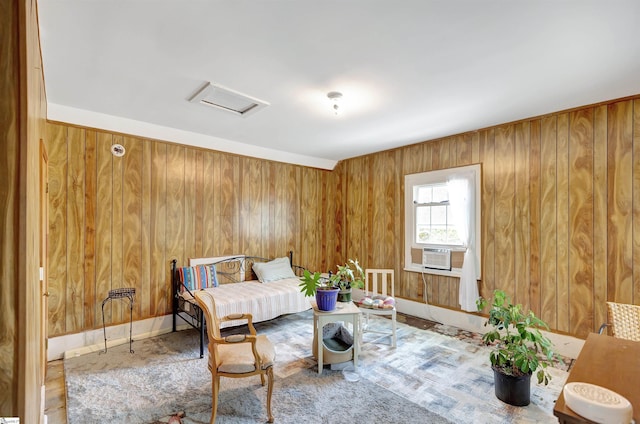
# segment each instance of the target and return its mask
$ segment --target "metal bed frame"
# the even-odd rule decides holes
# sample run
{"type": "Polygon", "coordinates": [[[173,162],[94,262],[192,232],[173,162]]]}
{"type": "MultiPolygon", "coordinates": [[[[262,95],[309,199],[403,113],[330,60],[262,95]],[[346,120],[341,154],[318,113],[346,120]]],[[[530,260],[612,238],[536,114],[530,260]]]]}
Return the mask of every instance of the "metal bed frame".
{"type": "MultiPolygon", "coordinates": [[[[175,333],[177,325],[177,318],[181,319],[194,328],[198,330],[200,342],[200,358],[204,357],[205,322],[203,311],[197,303],[192,291],[185,287],[180,279],[177,269],[177,259],[171,260],[173,318],[173,324],[172,329],[175,333]],[[190,301],[180,295],[182,286],[191,297],[190,301]]],[[[239,255],[229,257],[210,263],[216,266],[216,273],[219,284],[235,283],[245,281],[258,280],[252,268],[254,263],[261,263],[273,260],[262,257],[239,255]]],[[[289,251],[288,258],[293,271],[296,275],[301,276],[306,268],[293,264],[293,252],[289,251]]]]}

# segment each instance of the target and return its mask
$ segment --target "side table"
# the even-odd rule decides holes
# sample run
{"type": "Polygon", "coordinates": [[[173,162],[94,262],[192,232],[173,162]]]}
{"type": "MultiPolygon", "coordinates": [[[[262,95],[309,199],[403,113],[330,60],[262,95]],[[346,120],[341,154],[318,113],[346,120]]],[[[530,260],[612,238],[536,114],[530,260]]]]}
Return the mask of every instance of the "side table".
{"type": "Polygon", "coordinates": [[[314,343],[316,343],[317,349],[318,374],[322,374],[323,367],[324,363],[323,359],[324,343],[322,339],[323,329],[326,324],[338,322],[350,322],[352,325],[353,346],[352,344],[353,355],[352,359],[354,367],[356,370],[360,348],[359,343],[360,321],[360,309],[352,302],[337,302],[336,308],[332,311],[320,311],[317,306],[313,298],[310,302],[314,311],[314,343]]]}
{"type": "Polygon", "coordinates": [[[106,303],[114,299],[129,299],[130,315],[130,335],[129,342],[130,346],[129,349],[130,353],[134,353],[132,346],[132,315],[134,302],[135,288],[119,288],[117,289],[113,289],[109,291],[108,296],[102,303],[102,311],[103,331],[105,343],[105,349],[101,353],[107,353],[107,345],[106,326],[104,316],[104,307],[106,303]]]}

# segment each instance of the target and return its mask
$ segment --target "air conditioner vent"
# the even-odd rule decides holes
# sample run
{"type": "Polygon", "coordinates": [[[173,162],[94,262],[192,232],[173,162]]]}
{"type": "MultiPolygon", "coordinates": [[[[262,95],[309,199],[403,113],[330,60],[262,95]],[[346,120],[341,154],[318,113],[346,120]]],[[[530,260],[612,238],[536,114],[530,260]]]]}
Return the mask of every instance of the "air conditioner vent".
{"type": "Polygon", "coordinates": [[[423,267],[428,268],[446,270],[451,270],[451,250],[449,249],[423,248],[423,258],[422,263],[423,267]]]}
{"type": "Polygon", "coordinates": [[[239,116],[246,116],[255,112],[269,105],[269,103],[227,88],[220,85],[214,84],[207,82],[202,88],[189,99],[190,102],[197,103],[227,111],[239,116]]]}

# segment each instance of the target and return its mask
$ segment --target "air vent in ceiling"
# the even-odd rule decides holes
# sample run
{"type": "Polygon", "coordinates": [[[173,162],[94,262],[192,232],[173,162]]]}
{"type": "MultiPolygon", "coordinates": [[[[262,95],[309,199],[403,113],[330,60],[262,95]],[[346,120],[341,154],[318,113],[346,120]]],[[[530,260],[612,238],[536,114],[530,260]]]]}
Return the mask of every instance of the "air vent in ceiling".
{"type": "Polygon", "coordinates": [[[191,102],[196,102],[230,112],[240,116],[246,116],[252,114],[269,105],[269,103],[246,95],[219,85],[208,82],[195,94],[188,100],[191,102]]]}

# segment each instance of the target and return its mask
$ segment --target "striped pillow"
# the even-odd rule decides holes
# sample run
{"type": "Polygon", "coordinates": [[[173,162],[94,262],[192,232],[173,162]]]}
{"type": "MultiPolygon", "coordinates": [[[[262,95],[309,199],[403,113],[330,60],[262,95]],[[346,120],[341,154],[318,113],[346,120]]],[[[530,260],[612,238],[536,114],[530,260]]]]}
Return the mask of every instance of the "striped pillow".
{"type": "Polygon", "coordinates": [[[178,271],[179,277],[184,285],[180,285],[180,291],[183,292],[187,289],[190,291],[218,286],[218,283],[215,265],[198,265],[196,266],[179,268],[178,271]]]}

